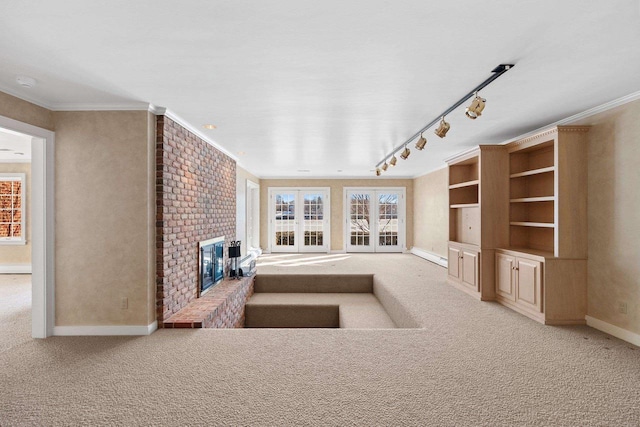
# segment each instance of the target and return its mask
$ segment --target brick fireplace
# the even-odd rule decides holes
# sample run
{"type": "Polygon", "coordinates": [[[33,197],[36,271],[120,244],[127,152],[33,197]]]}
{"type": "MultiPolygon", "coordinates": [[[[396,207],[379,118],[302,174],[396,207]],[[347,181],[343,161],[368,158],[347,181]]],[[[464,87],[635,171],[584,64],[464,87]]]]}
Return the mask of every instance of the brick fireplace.
{"type": "MultiPolygon", "coordinates": [[[[198,295],[199,255],[198,242],[225,235],[225,248],[235,239],[236,225],[236,166],[235,161],[176,122],[165,116],[158,116],[156,135],[156,193],[157,197],[156,230],[157,287],[156,304],[158,325],[162,327],[164,321],[196,299],[198,295]]],[[[226,252],[224,258],[225,277],[228,273],[229,262],[226,252]]]]}

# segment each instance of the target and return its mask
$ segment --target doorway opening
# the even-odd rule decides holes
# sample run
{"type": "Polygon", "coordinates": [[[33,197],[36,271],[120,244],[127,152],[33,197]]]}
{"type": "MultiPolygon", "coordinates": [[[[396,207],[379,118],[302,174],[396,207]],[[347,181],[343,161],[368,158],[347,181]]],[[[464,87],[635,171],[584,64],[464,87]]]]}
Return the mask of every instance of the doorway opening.
{"type": "MultiPolygon", "coordinates": [[[[31,274],[31,278],[21,285],[26,288],[19,291],[30,294],[31,338],[45,338],[53,334],[54,318],[54,250],[53,186],[54,132],[8,118],[0,116],[0,136],[4,136],[5,141],[1,147],[0,165],[11,167],[16,170],[22,168],[23,172],[5,172],[5,182],[0,179],[0,204],[0,251],[2,255],[0,265],[0,274],[31,274]]],[[[29,294],[21,298],[23,305],[29,298],[29,294]]],[[[25,282],[24,275],[18,282],[25,282]]]]}

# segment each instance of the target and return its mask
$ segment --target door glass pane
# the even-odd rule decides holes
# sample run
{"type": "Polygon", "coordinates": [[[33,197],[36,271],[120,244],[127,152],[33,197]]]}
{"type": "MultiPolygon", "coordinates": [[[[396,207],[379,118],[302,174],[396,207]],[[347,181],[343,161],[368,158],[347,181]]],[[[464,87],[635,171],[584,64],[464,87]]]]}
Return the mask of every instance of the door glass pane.
{"type": "Polygon", "coordinates": [[[295,193],[291,194],[275,194],[275,244],[278,246],[295,246],[295,193]]]}
{"type": "Polygon", "coordinates": [[[369,194],[351,194],[350,199],[350,244],[353,246],[370,246],[370,206],[371,202],[369,194]]]}
{"type": "Polygon", "coordinates": [[[398,194],[381,194],[378,195],[378,214],[379,212],[378,219],[378,244],[381,246],[398,246],[398,233],[399,229],[398,224],[398,194]]]}
{"type": "Polygon", "coordinates": [[[323,246],[323,198],[322,194],[304,194],[304,217],[303,221],[304,239],[304,246],[323,246]]]}

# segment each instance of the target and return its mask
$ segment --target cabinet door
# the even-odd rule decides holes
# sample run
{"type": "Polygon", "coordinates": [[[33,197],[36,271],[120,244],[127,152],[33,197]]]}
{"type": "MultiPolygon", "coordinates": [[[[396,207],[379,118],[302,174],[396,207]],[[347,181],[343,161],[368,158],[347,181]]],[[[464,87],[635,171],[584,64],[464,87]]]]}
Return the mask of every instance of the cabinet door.
{"type": "Polygon", "coordinates": [[[461,250],[457,247],[449,246],[448,251],[448,273],[451,278],[460,279],[461,267],[460,258],[461,254],[461,250]]]}
{"type": "Polygon", "coordinates": [[[518,257],[515,271],[517,276],[516,285],[516,295],[517,303],[522,306],[537,312],[542,312],[542,287],[541,280],[542,276],[541,272],[542,266],[542,262],[519,258],[518,257]]]}
{"type": "Polygon", "coordinates": [[[516,262],[513,256],[497,253],[496,256],[496,293],[501,296],[509,299],[513,301],[516,299],[515,294],[514,274],[516,262]]]}
{"type": "Polygon", "coordinates": [[[467,250],[462,250],[461,262],[462,270],[461,275],[462,283],[472,288],[476,291],[479,291],[478,269],[479,263],[479,253],[475,251],[467,250]]]}

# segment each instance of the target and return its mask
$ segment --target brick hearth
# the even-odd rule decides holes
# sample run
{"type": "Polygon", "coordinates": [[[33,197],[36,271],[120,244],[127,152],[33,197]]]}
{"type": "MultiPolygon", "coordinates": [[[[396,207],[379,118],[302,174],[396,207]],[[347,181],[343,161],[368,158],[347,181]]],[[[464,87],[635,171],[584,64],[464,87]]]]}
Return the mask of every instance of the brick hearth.
{"type": "Polygon", "coordinates": [[[199,298],[192,301],[185,307],[164,321],[164,328],[243,328],[245,321],[245,303],[254,294],[254,277],[244,277],[239,280],[226,279],[199,298]]]}

